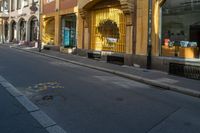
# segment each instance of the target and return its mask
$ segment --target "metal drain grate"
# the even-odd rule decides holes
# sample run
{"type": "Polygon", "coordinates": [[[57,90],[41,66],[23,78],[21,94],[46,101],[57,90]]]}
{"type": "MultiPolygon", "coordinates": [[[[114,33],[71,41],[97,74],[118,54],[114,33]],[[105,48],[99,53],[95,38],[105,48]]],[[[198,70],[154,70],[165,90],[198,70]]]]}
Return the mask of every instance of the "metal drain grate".
{"type": "Polygon", "coordinates": [[[43,97],[42,96],[42,100],[47,101],[52,101],[53,100],[53,96],[51,95],[47,95],[43,97]]]}
{"type": "Polygon", "coordinates": [[[169,68],[169,73],[174,75],[181,76],[188,78],[200,80],[200,66],[190,65],[178,63],[170,63],[169,68]]]}

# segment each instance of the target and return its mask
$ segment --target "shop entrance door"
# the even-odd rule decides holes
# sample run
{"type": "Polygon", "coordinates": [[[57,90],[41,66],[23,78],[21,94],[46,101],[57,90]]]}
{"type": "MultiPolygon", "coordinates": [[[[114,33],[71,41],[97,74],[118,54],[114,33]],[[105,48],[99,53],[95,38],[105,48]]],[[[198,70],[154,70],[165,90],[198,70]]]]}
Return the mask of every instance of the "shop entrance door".
{"type": "Polygon", "coordinates": [[[190,41],[193,41],[198,42],[198,46],[200,46],[200,25],[192,25],[194,26],[190,26],[190,41]]]}
{"type": "Polygon", "coordinates": [[[64,47],[75,47],[76,45],[76,15],[74,14],[70,14],[68,15],[62,16],[62,43],[64,47]]]}
{"type": "Polygon", "coordinates": [[[106,8],[94,10],[92,12],[91,34],[91,44],[90,48],[93,50],[100,51],[110,51],[114,52],[123,53],[125,52],[125,48],[126,32],[126,23],[124,14],[122,10],[119,9],[121,8],[115,7],[111,8],[106,8]]]}
{"type": "Polygon", "coordinates": [[[192,25],[194,26],[190,26],[190,41],[194,41],[198,43],[198,52],[197,55],[198,53],[197,57],[198,55],[200,59],[200,25],[192,25]]]}

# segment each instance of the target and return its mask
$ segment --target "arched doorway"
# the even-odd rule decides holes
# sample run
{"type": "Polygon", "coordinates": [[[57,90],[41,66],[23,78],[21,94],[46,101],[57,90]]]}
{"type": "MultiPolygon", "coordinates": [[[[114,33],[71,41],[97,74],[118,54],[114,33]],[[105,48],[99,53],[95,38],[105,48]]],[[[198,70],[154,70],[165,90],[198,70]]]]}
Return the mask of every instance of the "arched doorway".
{"type": "MultiPolygon", "coordinates": [[[[82,17],[85,21],[83,22],[86,23],[86,27],[84,28],[85,32],[83,36],[89,36],[88,43],[88,44],[90,44],[85,46],[94,51],[105,51],[119,53],[125,54],[124,53],[128,52],[132,53],[132,46],[128,44],[133,42],[130,42],[126,43],[126,37],[128,38],[129,36],[132,37],[132,29],[130,30],[130,34],[126,35],[127,31],[127,27],[126,23],[127,23],[126,19],[127,17],[132,18],[131,16],[125,14],[124,10],[121,5],[121,1],[111,0],[108,1],[104,0],[88,0],[86,4],[82,4],[82,8],[79,9],[82,15],[82,17]],[[129,45],[131,50],[127,51],[128,49],[125,45],[129,45]],[[88,35],[86,34],[89,33],[88,35]]],[[[130,29],[132,25],[132,21],[129,26],[130,26],[130,29]]],[[[129,9],[127,9],[127,14],[129,13],[129,9]]],[[[128,3],[127,1],[126,4],[128,3]]]]}
{"type": "Polygon", "coordinates": [[[12,23],[11,21],[11,39],[10,37],[11,41],[10,39],[11,42],[16,41],[17,36],[16,23],[14,20],[12,23]]]}
{"type": "Polygon", "coordinates": [[[123,53],[125,52],[126,36],[126,23],[125,16],[123,12],[120,8],[119,3],[117,4],[116,2],[116,5],[112,7],[104,7],[100,9],[99,10],[98,6],[93,8],[91,14],[92,23],[91,28],[91,49],[94,50],[113,51],[111,52],[123,53]]]}
{"type": "Polygon", "coordinates": [[[32,17],[34,18],[31,18],[30,23],[30,41],[37,41],[38,37],[38,19],[36,17],[32,17]]]}
{"type": "Polygon", "coordinates": [[[23,19],[22,18],[19,22],[19,39],[20,41],[24,41],[26,38],[26,21],[23,19]]]}
{"type": "Polygon", "coordinates": [[[8,30],[9,30],[8,26],[8,22],[6,21],[4,25],[4,37],[5,41],[8,41],[8,30]]]}

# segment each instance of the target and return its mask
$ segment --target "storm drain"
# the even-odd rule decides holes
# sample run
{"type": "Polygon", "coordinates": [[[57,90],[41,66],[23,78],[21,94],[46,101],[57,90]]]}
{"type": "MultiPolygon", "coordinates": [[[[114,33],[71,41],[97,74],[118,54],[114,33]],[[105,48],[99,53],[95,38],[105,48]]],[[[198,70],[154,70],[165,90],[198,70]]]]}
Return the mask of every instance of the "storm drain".
{"type": "Polygon", "coordinates": [[[52,101],[54,97],[52,96],[54,95],[45,95],[47,96],[43,96],[42,99],[42,100],[47,101],[52,101]]]}

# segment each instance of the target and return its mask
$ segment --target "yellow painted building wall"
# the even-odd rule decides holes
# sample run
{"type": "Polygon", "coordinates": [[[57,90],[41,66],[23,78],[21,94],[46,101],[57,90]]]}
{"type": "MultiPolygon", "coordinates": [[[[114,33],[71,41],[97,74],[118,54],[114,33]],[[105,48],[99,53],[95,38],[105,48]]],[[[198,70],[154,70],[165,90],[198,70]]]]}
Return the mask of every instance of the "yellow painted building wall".
{"type": "Polygon", "coordinates": [[[160,30],[160,2],[164,0],[153,0],[153,5],[152,20],[152,52],[153,56],[159,56],[160,48],[160,43],[159,39],[160,40],[159,36],[161,28],[160,30]]]}
{"type": "MultiPolygon", "coordinates": [[[[57,46],[61,45],[61,16],[67,14],[75,13],[77,16],[78,12],[78,8],[77,7],[71,8],[60,10],[59,9],[59,0],[56,0],[56,9],[58,9],[59,10],[52,13],[46,14],[42,14],[40,18],[41,18],[40,21],[40,26],[41,26],[40,30],[40,34],[41,40],[43,44],[47,44],[49,40],[50,40],[54,39],[53,40],[54,45],[58,45],[57,46]],[[46,18],[48,22],[48,19],[54,19],[54,24],[53,22],[48,25],[47,24],[45,21],[46,21],[46,18]],[[48,33],[47,35],[46,31],[52,31],[53,32],[49,34],[49,32],[48,33]]],[[[42,5],[41,7],[43,7],[42,5]]]]}
{"type": "MultiPolygon", "coordinates": [[[[137,21],[136,44],[136,54],[139,55],[147,55],[147,51],[148,33],[148,0],[137,0],[137,21]]],[[[159,56],[159,52],[160,44],[159,40],[160,24],[160,2],[163,0],[153,0],[152,15],[152,55],[155,56],[159,56]]]]}
{"type": "Polygon", "coordinates": [[[136,25],[136,55],[146,55],[147,51],[147,47],[148,31],[148,0],[137,0],[137,15],[136,22],[137,20],[136,25]]]}

